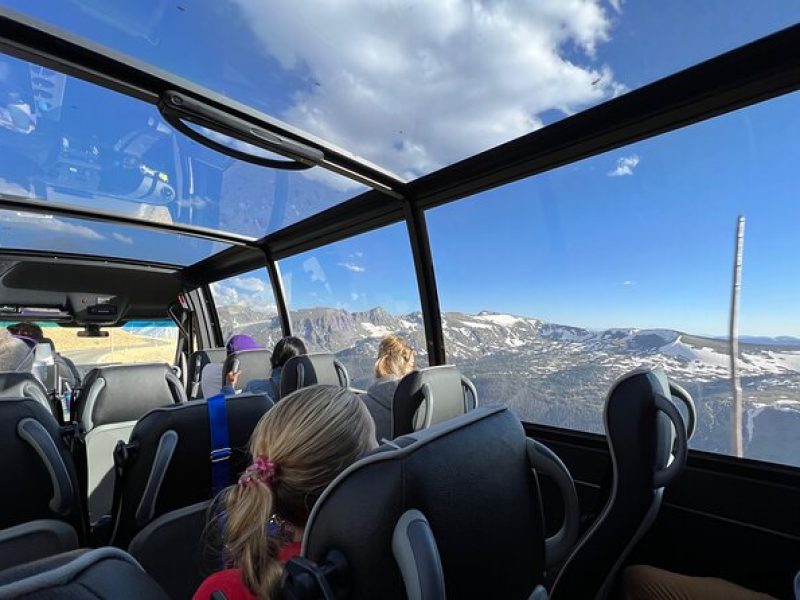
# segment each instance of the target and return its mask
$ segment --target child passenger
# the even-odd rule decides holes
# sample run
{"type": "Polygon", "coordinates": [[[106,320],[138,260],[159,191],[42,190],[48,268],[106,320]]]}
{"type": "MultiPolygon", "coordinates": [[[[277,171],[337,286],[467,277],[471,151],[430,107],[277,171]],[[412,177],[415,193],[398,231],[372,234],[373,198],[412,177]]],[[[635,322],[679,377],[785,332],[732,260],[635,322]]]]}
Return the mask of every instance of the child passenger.
{"type": "Polygon", "coordinates": [[[221,513],[209,524],[220,528],[225,560],[229,568],[208,577],[194,594],[194,600],[209,600],[215,591],[220,591],[229,599],[277,599],[284,563],[299,554],[304,527],[314,504],[324,490],[340,472],[376,446],[374,424],[360,398],[345,388],[319,385],[301,389],[281,400],[261,418],[252,435],[250,449],[253,461],[236,484],[223,491],[215,502],[221,513]]]}
{"type": "Polygon", "coordinates": [[[415,369],[415,358],[413,349],[404,339],[396,335],[390,335],[381,341],[374,369],[376,380],[369,388],[364,398],[364,402],[375,422],[377,439],[392,439],[391,422],[393,397],[400,380],[415,369]]]}

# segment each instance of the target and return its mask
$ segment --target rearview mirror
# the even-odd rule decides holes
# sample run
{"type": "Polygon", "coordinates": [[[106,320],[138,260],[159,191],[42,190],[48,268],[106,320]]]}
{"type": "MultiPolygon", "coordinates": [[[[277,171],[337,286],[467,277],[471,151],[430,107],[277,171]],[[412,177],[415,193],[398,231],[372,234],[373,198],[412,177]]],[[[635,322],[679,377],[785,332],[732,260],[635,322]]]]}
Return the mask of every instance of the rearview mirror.
{"type": "Polygon", "coordinates": [[[101,330],[99,325],[86,325],[85,329],[77,332],[77,336],[79,337],[100,338],[109,337],[109,332],[105,330],[101,330]]]}

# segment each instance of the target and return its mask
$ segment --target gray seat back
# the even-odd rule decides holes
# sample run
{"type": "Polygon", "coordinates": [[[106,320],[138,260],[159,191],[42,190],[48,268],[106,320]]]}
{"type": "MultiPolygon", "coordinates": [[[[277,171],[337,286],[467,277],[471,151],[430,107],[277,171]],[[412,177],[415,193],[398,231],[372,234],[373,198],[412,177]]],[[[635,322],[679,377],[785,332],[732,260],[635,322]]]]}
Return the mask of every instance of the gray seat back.
{"type": "MultiPolygon", "coordinates": [[[[86,542],[88,535],[85,507],[72,457],[63,439],[58,425],[51,413],[38,402],[28,398],[2,398],[0,402],[0,454],[3,458],[0,473],[0,529],[6,529],[33,521],[43,521],[29,533],[33,538],[42,536],[45,522],[62,522],[74,531],[79,541],[86,542]]],[[[8,534],[15,544],[22,544],[22,532],[18,530],[8,534]]],[[[64,528],[57,524],[50,528],[56,536],[64,528]]]]}
{"type": "MultiPolygon", "coordinates": [[[[338,596],[355,600],[416,598],[410,587],[421,587],[434,592],[431,597],[465,598],[527,598],[542,581],[545,565],[545,544],[538,483],[529,461],[528,443],[520,422],[507,409],[482,408],[382,446],[344,471],[323,493],[315,505],[305,528],[302,556],[320,566],[326,563],[334,550],[341,553],[344,570],[332,574],[330,581],[349,591],[338,596]]],[[[286,586],[292,585],[294,570],[290,561],[286,586]]]]}
{"type": "Polygon", "coordinates": [[[191,598],[193,593],[209,573],[224,568],[221,564],[209,564],[205,554],[204,535],[211,501],[206,501],[167,513],[156,519],[134,537],[128,548],[129,552],[168,594],[172,598],[191,598]],[[165,560],[165,549],[169,549],[169,560],[165,560]]]}
{"type": "Polygon", "coordinates": [[[477,407],[478,399],[474,385],[453,365],[445,365],[421,369],[408,374],[400,381],[395,392],[392,404],[392,436],[397,437],[439,423],[463,414],[477,407]]]}
{"type": "Polygon", "coordinates": [[[580,541],[560,571],[551,593],[552,599],[591,598],[604,599],[612,593],[616,574],[631,550],[655,520],[661,505],[664,488],[679,476],[685,464],[692,425],[687,426],[675,402],[683,403],[687,410],[690,424],[694,422],[694,406],[686,391],[671,385],[662,369],[639,369],[620,378],[612,387],[605,401],[604,420],[613,469],[613,480],[609,498],[601,513],[580,541]]]}
{"type": "Polygon", "coordinates": [[[190,399],[194,399],[202,397],[201,383],[202,379],[202,372],[206,365],[211,364],[223,364],[227,355],[226,349],[224,348],[208,348],[197,350],[190,355],[188,365],[188,373],[189,391],[187,395],[190,399]]]}
{"type": "MultiPolygon", "coordinates": [[[[112,544],[125,548],[137,534],[155,519],[162,515],[212,498],[211,444],[207,400],[196,400],[180,405],[154,409],[140,419],[133,430],[124,458],[118,456],[118,478],[116,482],[112,544]]],[[[253,430],[261,418],[274,404],[265,394],[240,394],[226,398],[226,410],[230,450],[229,465],[230,483],[234,483],[250,461],[248,446],[253,430]]]]}
{"type": "Polygon", "coordinates": [[[223,378],[222,377],[223,384],[227,383],[227,374],[233,370],[234,363],[238,361],[239,371],[240,374],[237,383],[238,389],[244,389],[250,381],[269,379],[271,372],[271,366],[270,361],[271,355],[270,351],[263,349],[257,349],[255,350],[247,350],[232,353],[225,358],[222,372],[223,378]]]}
{"type": "Polygon", "coordinates": [[[280,396],[281,398],[299,389],[313,385],[331,385],[343,387],[349,387],[349,377],[345,368],[331,353],[316,353],[296,356],[288,360],[282,367],[280,396]]]}
{"type": "Polygon", "coordinates": [[[40,404],[57,418],[57,414],[54,412],[52,403],[48,394],[44,386],[34,375],[29,372],[0,372],[0,397],[7,398],[29,398],[34,400],[40,404]]]}
{"type": "Polygon", "coordinates": [[[0,572],[0,600],[23,599],[28,600],[170,600],[167,595],[130,555],[116,548],[100,548],[95,550],[70,552],[0,572]]]}
{"type": "Polygon", "coordinates": [[[0,570],[6,569],[79,548],[79,542],[77,534],[73,527],[65,522],[51,519],[42,519],[21,524],[0,531],[0,570]]]}
{"type": "Polygon", "coordinates": [[[119,440],[127,441],[132,430],[138,419],[153,408],[187,401],[182,384],[169,366],[163,363],[115,365],[94,368],[86,377],[77,409],[76,420],[79,425],[85,447],[87,470],[87,488],[90,515],[93,521],[104,515],[110,514],[113,490],[113,450],[119,440]]]}

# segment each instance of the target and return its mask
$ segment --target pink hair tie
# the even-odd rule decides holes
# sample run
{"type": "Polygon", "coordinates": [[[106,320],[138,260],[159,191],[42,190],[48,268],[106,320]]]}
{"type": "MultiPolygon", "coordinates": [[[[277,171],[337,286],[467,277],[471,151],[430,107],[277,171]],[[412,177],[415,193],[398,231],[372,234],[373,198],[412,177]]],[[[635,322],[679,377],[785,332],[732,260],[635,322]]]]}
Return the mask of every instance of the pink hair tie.
{"type": "Polygon", "coordinates": [[[270,487],[274,487],[277,482],[277,478],[279,470],[278,465],[265,456],[259,455],[254,459],[252,464],[248,467],[240,478],[238,482],[240,486],[245,487],[253,483],[261,482],[270,487]]]}

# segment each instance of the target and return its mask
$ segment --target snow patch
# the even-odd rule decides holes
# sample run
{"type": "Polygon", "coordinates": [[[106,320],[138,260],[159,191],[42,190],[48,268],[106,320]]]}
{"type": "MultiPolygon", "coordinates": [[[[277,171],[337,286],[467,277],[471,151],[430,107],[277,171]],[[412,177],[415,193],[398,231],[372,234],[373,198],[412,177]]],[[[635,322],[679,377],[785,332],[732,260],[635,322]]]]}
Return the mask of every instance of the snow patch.
{"type": "Polygon", "coordinates": [[[525,319],[505,314],[491,314],[487,315],[478,315],[473,318],[507,327],[511,327],[520,322],[524,322],[525,319]]]}
{"type": "Polygon", "coordinates": [[[729,364],[729,357],[723,354],[716,352],[710,348],[696,348],[688,345],[681,341],[681,336],[678,336],[674,341],[661,347],[659,351],[666,356],[677,358],[682,358],[689,361],[703,363],[710,366],[726,368],[729,364]]]}
{"type": "Polygon", "coordinates": [[[392,332],[390,329],[384,326],[380,326],[367,322],[363,322],[359,324],[367,331],[370,337],[383,337],[391,334],[392,332]]]}

